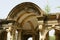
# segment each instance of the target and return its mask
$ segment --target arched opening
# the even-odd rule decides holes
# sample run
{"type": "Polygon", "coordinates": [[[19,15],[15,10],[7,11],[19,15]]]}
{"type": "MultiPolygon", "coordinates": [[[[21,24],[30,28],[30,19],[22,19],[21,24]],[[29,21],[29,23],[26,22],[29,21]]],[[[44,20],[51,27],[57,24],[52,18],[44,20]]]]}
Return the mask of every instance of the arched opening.
{"type": "Polygon", "coordinates": [[[53,29],[49,31],[49,40],[55,40],[55,29],[53,29]]]}
{"type": "Polygon", "coordinates": [[[60,40],[60,30],[56,29],[52,29],[49,31],[48,32],[46,35],[46,40],[60,40]]]}
{"type": "Polygon", "coordinates": [[[30,37],[26,40],[34,40],[32,39],[34,38],[30,37]]]}

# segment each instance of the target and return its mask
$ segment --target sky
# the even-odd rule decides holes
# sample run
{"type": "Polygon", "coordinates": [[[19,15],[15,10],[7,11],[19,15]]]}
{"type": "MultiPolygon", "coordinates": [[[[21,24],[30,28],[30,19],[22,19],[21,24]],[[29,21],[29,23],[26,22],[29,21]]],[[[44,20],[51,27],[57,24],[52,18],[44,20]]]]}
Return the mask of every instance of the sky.
{"type": "Polygon", "coordinates": [[[38,5],[41,9],[45,11],[45,8],[47,4],[48,4],[51,10],[50,9],[50,13],[60,12],[60,8],[57,8],[57,6],[60,6],[60,0],[0,0],[0,19],[5,19],[11,10],[17,5],[23,2],[32,2],[38,5]],[[47,1],[48,1],[48,2],[47,3],[47,1]]]}
{"type": "Polygon", "coordinates": [[[53,29],[49,31],[49,36],[55,36],[55,30],[53,29]]]}

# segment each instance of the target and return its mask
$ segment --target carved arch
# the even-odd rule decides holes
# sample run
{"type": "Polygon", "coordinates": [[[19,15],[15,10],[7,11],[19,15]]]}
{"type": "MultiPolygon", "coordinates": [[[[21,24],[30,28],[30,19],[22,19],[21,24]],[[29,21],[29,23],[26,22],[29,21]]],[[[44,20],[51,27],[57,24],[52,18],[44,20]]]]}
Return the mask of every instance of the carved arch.
{"type": "MultiPolygon", "coordinates": [[[[25,25],[30,24],[26,22],[28,21],[31,21],[35,29],[37,27],[38,23],[38,21],[37,16],[41,16],[43,14],[41,9],[39,8],[40,7],[35,4],[30,2],[24,2],[20,4],[19,4],[13,8],[10,12],[7,17],[7,20],[13,20],[18,22],[19,24],[20,22],[20,25],[24,23],[24,25],[25,25]],[[26,21],[25,22],[25,20],[26,20],[26,21]]],[[[24,27],[25,27],[26,26],[24,26],[24,27]]]]}

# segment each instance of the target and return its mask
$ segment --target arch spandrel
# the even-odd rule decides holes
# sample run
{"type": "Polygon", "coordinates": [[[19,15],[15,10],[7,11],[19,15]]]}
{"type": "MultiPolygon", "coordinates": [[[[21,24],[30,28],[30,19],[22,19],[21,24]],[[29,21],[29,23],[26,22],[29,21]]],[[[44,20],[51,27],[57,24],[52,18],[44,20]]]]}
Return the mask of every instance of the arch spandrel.
{"type": "MultiPolygon", "coordinates": [[[[7,20],[13,20],[16,21],[21,24],[20,25],[26,28],[27,25],[28,24],[28,26],[30,25],[30,26],[33,26],[35,28],[37,27],[38,24],[38,21],[37,18],[36,18],[37,16],[41,16],[42,13],[41,13],[41,9],[36,4],[30,2],[25,2],[18,5],[11,10],[11,12],[8,14],[8,16],[7,16],[7,20]],[[26,25],[24,26],[24,25],[26,25]]],[[[28,28],[28,27],[27,27],[28,28]]]]}

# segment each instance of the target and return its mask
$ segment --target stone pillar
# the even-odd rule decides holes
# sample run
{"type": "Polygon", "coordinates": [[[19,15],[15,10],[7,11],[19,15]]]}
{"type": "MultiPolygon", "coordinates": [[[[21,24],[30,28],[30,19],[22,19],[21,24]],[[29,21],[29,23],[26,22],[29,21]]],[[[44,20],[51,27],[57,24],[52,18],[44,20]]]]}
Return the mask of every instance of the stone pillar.
{"type": "Polygon", "coordinates": [[[8,30],[7,28],[7,40],[16,40],[16,34],[15,36],[16,32],[16,29],[11,27],[10,26],[8,30]]]}
{"type": "Polygon", "coordinates": [[[42,25],[39,25],[39,40],[42,40],[42,25]]]}
{"type": "Polygon", "coordinates": [[[44,25],[39,25],[39,40],[45,40],[46,39],[46,35],[48,31],[49,30],[44,29],[43,26],[44,25]]]}
{"type": "Polygon", "coordinates": [[[35,40],[35,35],[33,33],[33,40],[35,40]]]}
{"type": "Polygon", "coordinates": [[[44,35],[43,36],[42,32],[39,32],[39,40],[45,40],[44,35]]]}
{"type": "Polygon", "coordinates": [[[55,30],[55,38],[56,40],[60,40],[60,31],[59,30],[55,30]]]}
{"type": "Polygon", "coordinates": [[[11,28],[10,26],[7,30],[6,28],[7,34],[7,40],[11,40],[11,28]]]}
{"type": "Polygon", "coordinates": [[[7,40],[11,40],[11,35],[10,31],[7,31],[7,40]]]}
{"type": "Polygon", "coordinates": [[[22,30],[19,29],[18,31],[17,29],[18,33],[17,40],[21,40],[21,36],[22,30]]]}
{"type": "Polygon", "coordinates": [[[11,35],[12,39],[12,40],[16,40],[16,30],[13,30],[11,35]]]}
{"type": "Polygon", "coordinates": [[[45,40],[49,40],[49,31],[46,35],[46,36],[45,40]]]}
{"type": "Polygon", "coordinates": [[[0,39],[3,40],[7,40],[7,32],[5,30],[3,31],[2,32],[0,35],[1,38],[0,39]]]}

